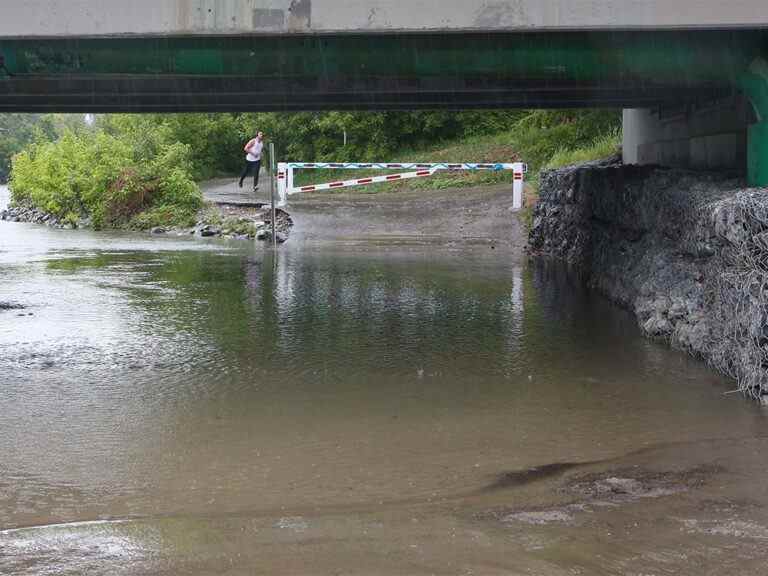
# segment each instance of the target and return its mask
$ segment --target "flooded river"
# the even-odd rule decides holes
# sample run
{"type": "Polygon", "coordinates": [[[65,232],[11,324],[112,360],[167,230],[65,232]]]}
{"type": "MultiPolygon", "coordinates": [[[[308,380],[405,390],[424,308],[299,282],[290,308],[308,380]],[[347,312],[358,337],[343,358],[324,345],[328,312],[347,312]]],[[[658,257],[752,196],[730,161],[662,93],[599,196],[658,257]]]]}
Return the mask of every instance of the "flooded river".
{"type": "Polygon", "coordinates": [[[734,386],[694,359],[642,338],[631,316],[586,291],[562,270],[529,264],[510,251],[400,242],[290,243],[275,254],[251,244],[51,229],[0,221],[0,301],[24,307],[0,312],[0,575],[504,574],[566,575],[765,574],[768,563],[768,423],[765,410],[726,392],[734,386]]]}

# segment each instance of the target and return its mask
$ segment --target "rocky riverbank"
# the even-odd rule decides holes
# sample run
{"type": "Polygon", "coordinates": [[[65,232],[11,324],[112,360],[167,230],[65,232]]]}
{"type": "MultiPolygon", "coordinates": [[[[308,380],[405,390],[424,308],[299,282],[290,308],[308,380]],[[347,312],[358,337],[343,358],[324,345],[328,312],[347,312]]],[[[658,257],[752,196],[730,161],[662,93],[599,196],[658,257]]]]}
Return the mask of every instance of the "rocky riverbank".
{"type": "Polygon", "coordinates": [[[25,204],[11,206],[6,209],[0,210],[0,221],[21,222],[40,224],[59,229],[74,229],[79,227],[86,228],[90,227],[90,221],[83,219],[78,222],[66,222],[53,215],[38,209],[31,205],[25,204]]]}
{"type": "Polygon", "coordinates": [[[768,398],[768,189],[745,189],[741,180],[725,175],[623,165],[616,159],[543,172],[541,180],[540,200],[535,209],[528,243],[531,254],[565,260],[585,275],[589,284],[613,300],[633,311],[643,331],[700,357],[738,381],[740,389],[756,397],[768,398]]]}
{"type": "MultiPolygon", "coordinates": [[[[262,203],[244,204],[211,203],[199,212],[196,225],[188,228],[168,227],[156,227],[148,231],[154,235],[172,235],[183,236],[188,235],[200,237],[217,237],[240,240],[271,240],[271,207],[262,203]]],[[[75,222],[64,221],[31,205],[15,205],[0,211],[0,221],[21,222],[39,224],[59,229],[89,229],[92,225],[90,219],[82,218],[75,222]]],[[[293,223],[290,214],[280,208],[276,210],[276,238],[279,243],[287,242],[293,223]]]]}
{"type": "MultiPolygon", "coordinates": [[[[220,237],[225,239],[271,241],[272,237],[272,223],[271,206],[259,203],[247,204],[221,204],[211,204],[198,214],[198,221],[194,227],[188,228],[153,228],[150,232],[156,235],[162,234],[191,235],[205,238],[220,237]]],[[[276,209],[276,220],[275,231],[277,243],[283,243],[287,241],[293,225],[293,220],[288,212],[281,209],[276,209]]]]}

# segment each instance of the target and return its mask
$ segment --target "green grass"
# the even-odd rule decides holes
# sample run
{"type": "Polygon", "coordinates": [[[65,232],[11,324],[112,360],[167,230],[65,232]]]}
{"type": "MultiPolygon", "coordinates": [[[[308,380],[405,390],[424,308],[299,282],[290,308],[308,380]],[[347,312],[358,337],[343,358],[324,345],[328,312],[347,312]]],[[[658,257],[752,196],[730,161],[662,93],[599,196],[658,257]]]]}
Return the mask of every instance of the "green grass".
{"type": "MultiPolygon", "coordinates": [[[[417,150],[406,150],[393,157],[376,160],[390,162],[453,162],[508,163],[523,161],[529,165],[527,183],[532,191],[537,188],[539,171],[544,168],[551,168],[610,156],[618,150],[620,138],[620,116],[616,111],[532,111],[523,116],[505,131],[496,134],[468,137],[417,150]]],[[[513,174],[509,171],[446,172],[433,177],[322,192],[330,194],[339,193],[356,193],[373,194],[385,191],[428,190],[451,188],[464,188],[497,184],[513,184],[513,174]]],[[[295,174],[295,186],[353,179],[401,171],[297,170],[295,174]]]]}
{"type": "Polygon", "coordinates": [[[128,224],[128,228],[140,230],[147,230],[156,227],[191,227],[195,225],[197,218],[197,210],[187,207],[171,205],[162,205],[147,209],[133,217],[128,224]]]}
{"type": "Polygon", "coordinates": [[[545,168],[550,169],[562,167],[610,157],[618,152],[620,148],[621,137],[619,131],[597,136],[588,146],[571,149],[560,149],[547,163],[545,168]]]}

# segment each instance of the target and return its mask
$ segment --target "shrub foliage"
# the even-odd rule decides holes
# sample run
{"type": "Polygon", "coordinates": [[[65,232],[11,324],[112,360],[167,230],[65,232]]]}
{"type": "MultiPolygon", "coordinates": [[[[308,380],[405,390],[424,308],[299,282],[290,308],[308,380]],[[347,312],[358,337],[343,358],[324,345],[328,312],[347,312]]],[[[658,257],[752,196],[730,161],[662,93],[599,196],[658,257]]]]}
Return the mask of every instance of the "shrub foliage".
{"type": "Polygon", "coordinates": [[[94,227],[146,227],[150,225],[187,225],[202,204],[201,193],[191,174],[191,146],[172,139],[172,133],[160,126],[130,120],[120,127],[110,126],[79,132],[66,130],[59,140],[32,144],[14,158],[11,181],[14,202],[28,202],[61,218],[76,219],[80,217],[91,217],[94,227]],[[149,219],[145,212],[155,215],[149,219]]]}

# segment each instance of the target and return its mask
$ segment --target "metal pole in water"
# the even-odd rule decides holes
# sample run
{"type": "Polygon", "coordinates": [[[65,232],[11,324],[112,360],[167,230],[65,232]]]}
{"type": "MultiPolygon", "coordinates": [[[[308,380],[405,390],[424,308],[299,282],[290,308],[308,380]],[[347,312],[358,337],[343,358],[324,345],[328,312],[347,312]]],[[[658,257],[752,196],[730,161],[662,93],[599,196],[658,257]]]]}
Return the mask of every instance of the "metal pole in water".
{"type": "Polygon", "coordinates": [[[275,182],[276,170],[275,147],[274,143],[269,143],[269,156],[270,178],[271,202],[271,229],[272,231],[271,235],[273,247],[276,247],[277,243],[276,232],[276,216],[275,193],[275,188],[276,180],[275,182]]]}

